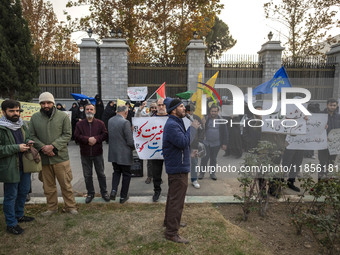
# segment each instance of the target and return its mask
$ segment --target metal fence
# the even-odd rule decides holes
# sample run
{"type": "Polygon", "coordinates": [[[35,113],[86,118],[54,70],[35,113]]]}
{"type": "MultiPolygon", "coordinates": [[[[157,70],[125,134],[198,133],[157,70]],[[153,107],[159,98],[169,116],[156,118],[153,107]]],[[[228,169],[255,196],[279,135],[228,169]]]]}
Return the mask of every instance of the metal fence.
{"type": "Polygon", "coordinates": [[[80,66],[79,61],[75,60],[61,60],[59,59],[45,60],[44,59],[40,61],[39,74],[39,86],[41,92],[47,91],[52,93],[56,98],[72,98],[71,93],[80,93],[80,66]]]}
{"type": "MultiPolygon", "coordinates": [[[[166,58],[160,58],[143,55],[130,55],[130,60],[128,63],[128,86],[147,86],[150,95],[164,82],[166,82],[166,95],[173,97],[178,93],[183,92],[187,90],[187,79],[188,71],[185,55],[169,56],[166,58]]],[[[293,87],[301,87],[306,88],[312,93],[312,100],[325,100],[332,97],[333,91],[335,71],[335,58],[303,57],[305,58],[286,58],[282,59],[282,63],[285,67],[293,87]]],[[[263,64],[258,59],[258,55],[224,55],[218,59],[207,59],[204,72],[205,82],[217,72],[219,73],[215,84],[231,84],[240,87],[245,94],[247,87],[255,87],[262,83],[263,64]]],[[[57,98],[72,98],[71,93],[80,93],[80,65],[78,60],[63,60],[53,59],[51,60],[41,60],[39,71],[40,71],[39,84],[41,92],[48,91],[52,93],[57,98]]],[[[217,92],[222,96],[227,96],[231,99],[231,93],[227,90],[218,89],[217,92]]]]}
{"type": "Polygon", "coordinates": [[[284,58],[281,63],[284,65],[287,72],[289,78],[293,87],[300,87],[308,89],[311,93],[312,97],[312,100],[326,100],[332,97],[333,93],[335,70],[335,58],[308,57],[303,57],[299,58],[284,58]]]}
{"type": "MultiPolygon", "coordinates": [[[[211,77],[217,72],[219,72],[216,82],[216,84],[231,84],[239,87],[245,93],[247,93],[247,87],[255,87],[262,83],[262,79],[263,67],[262,63],[258,62],[258,55],[223,55],[218,59],[207,60],[205,67],[205,80],[207,81],[211,77]]],[[[216,89],[220,96],[227,96],[229,100],[233,98],[229,90],[216,89]]]]}
{"type": "MultiPolygon", "coordinates": [[[[187,72],[186,55],[174,55],[163,57],[152,56],[146,55],[141,55],[129,54],[128,71],[128,86],[148,86],[148,97],[161,85],[166,82],[165,91],[167,96],[174,97],[178,93],[183,92],[187,90],[187,72]]],[[[152,97],[156,99],[156,96],[152,97]]]]}

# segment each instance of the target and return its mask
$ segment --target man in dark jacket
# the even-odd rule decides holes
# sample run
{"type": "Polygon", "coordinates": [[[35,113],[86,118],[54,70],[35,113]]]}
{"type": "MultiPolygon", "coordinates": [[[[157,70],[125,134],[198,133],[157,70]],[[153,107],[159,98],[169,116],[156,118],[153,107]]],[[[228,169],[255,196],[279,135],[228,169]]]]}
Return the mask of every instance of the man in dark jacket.
{"type": "Polygon", "coordinates": [[[182,102],[178,99],[166,98],[164,102],[166,106],[169,117],[164,127],[163,138],[163,153],[166,171],[168,175],[168,186],[169,186],[165,212],[164,224],[166,228],[165,233],[165,238],[171,241],[179,243],[189,243],[189,241],[179,236],[178,232],[180,224],[188,182],[188,174],[190,171],[190,138],[195,136],[199,124],[197,120],[193,122],[191,127],[186,131],[183,120],[185,116],[185,108],[182,102]]]}
{"type": "Polygon", "coordinates": [[[0,157],[1,161],[0,174],[0,182],[4,182],[4,194],[3,209],[6,221],[7,231],[12,234],[19,235],[25,231],[18,225],[18,222],[28,222],[35,219],[24,215],[24,208],[26,197],[30,189],[31,181],[31,173],[23,173],[22,153],[28,150],[30,142],[28,138],[28,131],[20,117],[20,102],[13,100],[4,100],[1,105],[3,116],[0,120],[0,157]]]}
{"type": "MultiPolygon", "coordinates": [[[[331,98],[327,100],[327,108],[322,112],[327,113],[328,113],[327,130],[327,134],[333,129],[340,128],[340,115],[335,111],[337,111],[338,103],[336,99],[331,98]]],[[[335,160],[337,155],[330,155],[328,149],[323,149],[325,150],[319,150],[318,153],[319,162],[322,168],[323,168],[323,172],[318,173],[318,178],[319,180],[323,178],[327,175],[329,165],[334,165],[335,160]]]]}
{"type": "Polygon", "coordinates": [[[92,176],[93,174],[92,167],[94,163],[96,173],[99,181],[100,190],[102,197],[106,202],[110,202],[110,197],[107,193],[106,184],[106,177],[104,173],[104,166],[103,153],[102,142],[106,140],[108,135],[106,128],[104,124],[101,120],[96,119],[94,116],[96,112],[94,105],[88,103],[85,108],[86,119],[77,123],[75,133],[75,140],[80,146],[81,161],[84,175],[87,192],[87,196],[85,202],[90,203],[94,197],[95,193],[92,176]]]}

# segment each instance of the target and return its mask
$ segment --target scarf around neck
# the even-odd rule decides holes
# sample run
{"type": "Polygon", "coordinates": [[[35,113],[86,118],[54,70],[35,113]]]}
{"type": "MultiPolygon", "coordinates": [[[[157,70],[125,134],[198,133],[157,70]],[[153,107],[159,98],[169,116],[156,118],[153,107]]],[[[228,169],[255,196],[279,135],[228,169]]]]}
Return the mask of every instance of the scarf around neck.
{"type": "Polygon", "coordinates": [[[22,119],[20,117],[19,120],[17,122],[13,122],[9,120],[4,116],[0,119],[0,126],[3,126],[12,130],[15,131],[21,128],[22,125],[24,124],[22,119]]]}

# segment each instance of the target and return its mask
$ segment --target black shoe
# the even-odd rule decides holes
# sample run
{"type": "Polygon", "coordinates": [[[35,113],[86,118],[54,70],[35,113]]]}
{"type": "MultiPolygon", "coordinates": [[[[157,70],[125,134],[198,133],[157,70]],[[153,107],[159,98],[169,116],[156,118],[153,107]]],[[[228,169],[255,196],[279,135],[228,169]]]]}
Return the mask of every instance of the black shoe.
{"type": "Polygon", "coordinates": [[[19,225],[15,225],[17,226],[13,226],[11,227],[7,226],[7,232],[8,232],[15,235],[19,235],[23,233],[24,232],[24,228],[23,230],[19,225]]]}
{"type": "Polygon", "coordinates": [[[93,200],[94,196],[95,195],[88,195],[86,198],[85,203],[87,204],[91,202],[93,200]]]}
{"type": "Polygon", "coordinates": [[[128,196],[124,198],[120,198],[120,203],[122,204],[126,202],[129,198],[129,196],[128,196]]]}
{"type": "Polygon", "coordinates": [[[25,216],[21,216],[23,217],[17,218],[17,220],[19,223],[24,222],[30,222],[36,219],[33,217],[25,216]]]}
{"type": "Polygon", "coordinates": [[[152,198],[153,202],[158,202],[160,195],[161,192],[159,191],[155,191],[155,192],[152,198]]]}
{"type": "Polygon", "coordinates": [[[288,182],[288,186],[287,184],[288,188],[289,188],[296,192],[300,192],[300,188],[297,187],[293,184],[295,183],[288,182]]]}
{"type": "Polygon", "coordinates": [[[29,202],[31,199],[30,194],[27,194],[25,202],[29,202]]]}
{"type": "Polygon", "coordinates": [[[112,190],[110,196],[110,200],[115,200],[116,199],[116,195],[118,193],[114,190],[112,190]]]}
{"type": "Polygon", "coordinates": [[[110,200],[110,196],[106,193],[103,195],[102,194],[102,198],[107,202],[111,201],[110,200]]]}

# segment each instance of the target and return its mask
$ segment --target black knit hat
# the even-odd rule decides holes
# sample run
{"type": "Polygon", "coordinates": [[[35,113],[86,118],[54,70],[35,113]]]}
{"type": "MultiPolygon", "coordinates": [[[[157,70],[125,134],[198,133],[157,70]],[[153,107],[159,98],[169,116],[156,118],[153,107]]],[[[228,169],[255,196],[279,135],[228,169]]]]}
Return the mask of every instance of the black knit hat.
{"type": "Polygon", "coordinates": [[[181,104],[182,104],[182,101],[181,100],[176,98],[177,99],[175,99],[168,97],[166,99],[165,97],[164,104],[166,105],[167,113],[169,114],[181,104]]]}

